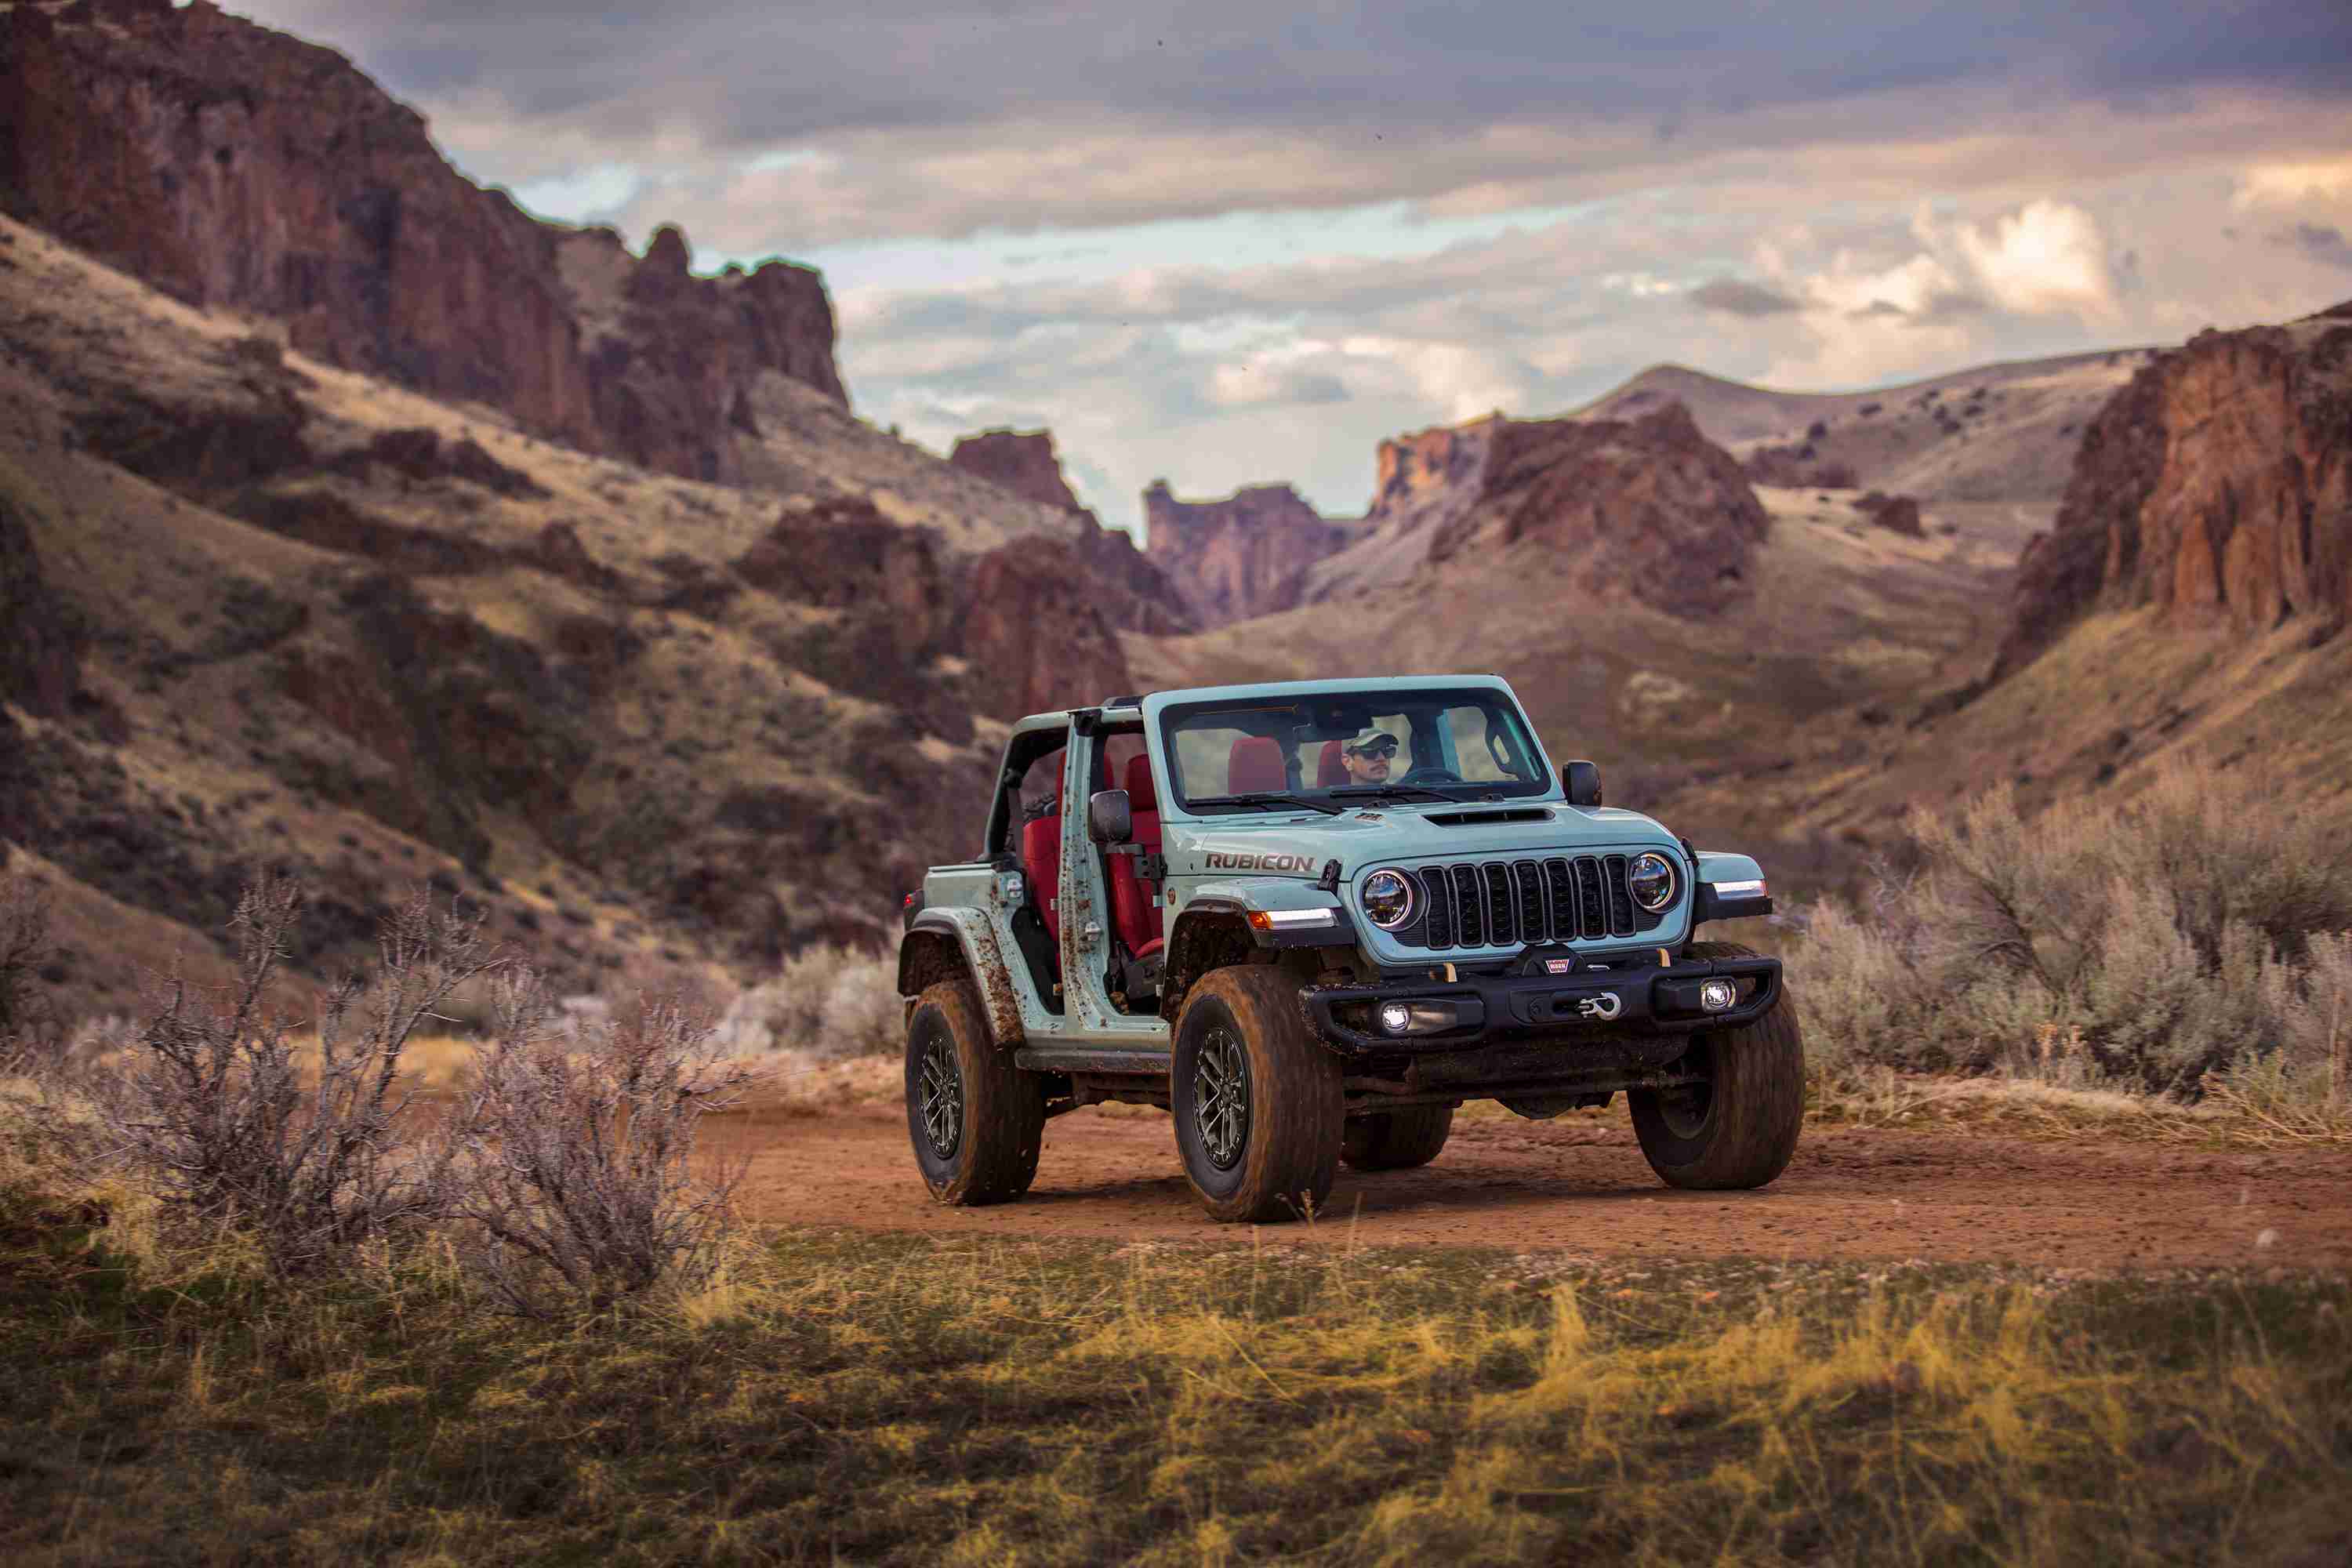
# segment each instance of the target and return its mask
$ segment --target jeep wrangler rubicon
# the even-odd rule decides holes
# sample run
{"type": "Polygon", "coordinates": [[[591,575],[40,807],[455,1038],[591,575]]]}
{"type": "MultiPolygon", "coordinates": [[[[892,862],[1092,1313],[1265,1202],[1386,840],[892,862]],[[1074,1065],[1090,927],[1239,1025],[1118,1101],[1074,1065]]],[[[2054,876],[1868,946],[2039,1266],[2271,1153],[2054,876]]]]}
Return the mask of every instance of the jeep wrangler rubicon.
{"type": "Polygon", "coordinates": [[[1803,1051],[1778,961],[1731,942],[1694,940],[1703,922],[1771,911],[1762,872],[1748,857],[1696,850],[1643,815],[1603,806],[1598,768],[1581,760],[1553,767],[1507,682],[1491,675],[1276,683],[1161,692],[1022,720],[1012,731],[977,860],[933,868],[907,902],[898,987],[907,1002],[906,1106],[916,1162],[937,1199],[967,1205],[1016,1198],[1032,1184],[1046,1121],[1088,1104],[1122,1100],[1171,1110],[1182,1165],[1203,1207],[1220,1221],[1263,1221],[1309,1213],[1328,1196],[1341,1160],[1360,1170],[1418,1166],[1438,1155],[1463,1101],[1488,1098],[1537,1120],[1626,1093],[1642,1150],[1659,1176],[1682,1188],[1758,1187],[1783,1171],[1799,1139],[1803,1051]]]}

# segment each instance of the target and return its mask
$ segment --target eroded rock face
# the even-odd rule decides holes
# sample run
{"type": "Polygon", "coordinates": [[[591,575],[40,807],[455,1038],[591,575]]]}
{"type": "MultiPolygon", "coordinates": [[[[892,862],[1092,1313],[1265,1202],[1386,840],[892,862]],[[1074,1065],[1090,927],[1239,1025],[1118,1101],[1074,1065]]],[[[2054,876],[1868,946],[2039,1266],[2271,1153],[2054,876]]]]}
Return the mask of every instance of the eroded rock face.
{"type": "Polygon", "coordinates": [[[1075,512],[1084,510],[1065,478],[1050,431],[1023,431],[997,428],[958,438],[948,460],[954,466],[1033,500],[1075,512]]]}
{"type": "Polygon", "coordinates": [[[1675,403],[1633,421],[1497,421],[1493,426],[1475,503],[1434,531],[1426,557],[1433,564],[1475,553],[1540,544],[1552,569],[1576,588],[1601,596],[1637,595],[1669,613],[1692,614],[1717,609],[1741,590],[1752,552],[1769,531],[1769,519],[1734,458],[1703,436],[1683,405],[1675,403]]]}
{"type": "Polygon", "coordinates": [[[477,188],[439,157],[420,114],[394,100],[339,54],[225,14],[206,0],[178,9],[163,0],[18,5],[0,15],[0,206],[185,300],[283,319],[297,349],[334,364],[376,373],[445,397],[491,404],[547,436],[689,477],[725,478],[738,426],[729,419],[751,375],[776,369],[845,401],[833,361],[834,321],[818,276],[779,262],[719,279],[690,277],[676,234],[640,262],[623,254],[588,289],[558,255],[577,232],[538,222],[501,193],[477,188]]]}
{"type": "Polygon", "coordinates": [[[969,663],[975,703],[983,710],[1004,719],[1096,701],[1133,690],[1132,677],[1114,628],[1088,585],[1076,548],[1058,540],[1031,540],[1003,546],[976,559],[967,579],[958,641],[969,663]]]}
{"type": "Polygon", "coordinates": [[[2095,608],[2158,605],[2178,624],[2221,623],[2249,630],[2265,628],[2292,615],[2352,617],[2352,302],[2303,321],[2232,332],[2206,331],[2142,368],[2087,427],[2053,530],[2032,542],[2021,563],[2011,626],[1992,671],[1996,679],[2032,659],[2078,616],[2095,608]]]}
{"type": "Polygon", "coordinates": [[[1307,570],[1356,538],[1357,527],[1320,516],[1287,483],[1246,487],[1222,500],[1198,502],[1177,500],[1164,480],[1156,482],[1143,492],[1149,558],[1166,573],[1200,626],[1212,626],[1292,607],[1300,603],[1307,570]]]}
{"type": "Polygon", "coordinates": [[[862,500],[787,510],[768,535],[734,563],[734,574],[751,587],[817,611],[778,653],[788,662],[840,689],[901,710],[919,728],[960,742],[969,738],[973,712],[1005,719],[1103,699],[1129,688],[1129,671],[1099,581],[1076,543],[1042,537],[1021,540],[972,557],[942,551],[930,531],[897,524],[862,500]]]}

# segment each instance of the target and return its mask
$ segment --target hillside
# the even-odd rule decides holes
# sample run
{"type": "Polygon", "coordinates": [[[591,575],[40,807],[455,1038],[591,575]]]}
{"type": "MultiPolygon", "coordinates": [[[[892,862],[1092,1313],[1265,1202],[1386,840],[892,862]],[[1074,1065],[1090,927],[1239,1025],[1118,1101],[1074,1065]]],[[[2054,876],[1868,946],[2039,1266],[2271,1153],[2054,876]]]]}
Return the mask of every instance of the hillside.
{"type": "Polygon", "coordinates": [[[899,891],[931,860],[970,853],[982,796],[1008,716],[1132,684],[1117,637],[1089,589],[1090,520],[1024,500],[865,426],[820,393],[768,379],[759,451],[795,482],[788,492],[702,484],[583,452],[284,347],[267,322],[190,308],[12,221],[0,227],[0,835],[59,888],[71,1008],[121,1008],[133,969],[214,950],[240,880],[262,865],[302,868],[320,893],[302,959],[314,969],[356,952],[390,896],[419,878],[491,910],[496,933],[543,956],[573,990],[672,974],[744,975],[811,940],[881,936],[899,891]]]}
{"type": "MultiPolygon", "coordinates": [[[[1953,799],[2006,779],[2031,803],[2086,791],[2130,791],[2175,757],[2262,765],[2285,787],[2326,799],[2352,790],[2352,726],[2344,721],[2352,640],[2339,636],[2352,544],[2352,429],[2341,391],[2352,329],[2333,313],[2288,326],[2201,337],[2185,348],[1980,368],[1887,392],[1826,396],[1773,394],[1668,366],[1576,416],[1617,430],[1691,394],[1694,422],[1708,436],[1774,430],[1859,468],[1862,484],[1911,490],[1921,501],[1916,536],[1882,526],[1862,487],[1753,487],[1769,521],[1720,602],[1693,616],[1593,590],[1586,548],[1515,549],[1509,520],[1528,514],[1506,490],[1514,433],[1547,423],[1486,419],[1383,442],[1379,489],[1365,540],[1314,566],[1302,608],[1150,647],[1129,639],[1130,658],[1154,683],[1394,669],[1492,668],[1513,679],[1555,752],[1602,760],[1613,800],[1654,811],[1698,837],[1763,845],[1800,888],[1853,877],[1912,803],[1953,799]]],[[[1643,482],[1655,471],[1577,472],[1542,515],[1573,514],[1579,497],[1643,482]]],[[[1722,501],[1685,491],[1650,532],[1664,540],[1722,501]]]]}
{"type": "Polygon", "coordinates": [[[1748,461],[1759,478],[1777,482],[1815,482],[1843,468],[1848,478],[1823,488],[1880,489],[1951,507],[2055,506],[2083,429],[2104,404],[2156,350],[2129,350],[1987,364],[1887,388],[1843,394],[1801,394],[1767,390],[1673,365],[1656,366],[1573,413],[1572,418],[1625,418],[1675,401],[1686,406],[1702,430],[1748,461]]]}
{"type": "Polygon", "coordinates": [[[1912,538],[1874,524],[1848,500],[1748,485],[1730,458],[1672,407],[1634,421],[1488,421],[1474,428],[1477,458],[1359,545],[1327,563],[1318,600],[1289,612],[1159,644],[1128,638],[1129,658],[1150,685],[1286,675],[1492,669],[1511,678],[1555,751],[1607,762],[1612,798],[1639,805],[1713,769],[1769,769],[1788,757],[1791,731],[1833,712],[1903,701],[1974,673],[2000,625],[1999,589],[2011,555],[1949,531],[1912,538]]]}

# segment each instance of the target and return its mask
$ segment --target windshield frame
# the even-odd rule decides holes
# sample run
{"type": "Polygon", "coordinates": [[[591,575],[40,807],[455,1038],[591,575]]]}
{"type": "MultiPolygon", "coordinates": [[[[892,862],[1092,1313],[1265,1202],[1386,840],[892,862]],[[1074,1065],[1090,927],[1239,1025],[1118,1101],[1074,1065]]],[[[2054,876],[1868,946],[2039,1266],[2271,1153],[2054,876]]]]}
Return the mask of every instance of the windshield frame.
{"type": "MultiPolygon", "coordinates": [[[[1195,796],[1186,790],[1176,732],[1207,715],[1291,713],[1298,721],[1292,729],[1312,723],[1311,710],[1331,706],[1362,706],[1374,713],[1435,714],[1450,708],[1478,708],[1500,712],[1514,728],[1532,778],[1402,784],[1412,768],[1410,757],[1389,784],[1402,792],[1391,797],[1370,793],[1378,787],[1351,784],[1327,788],[1307,784],[1279,792],[1319,803],[1300,810],[1327,811],[1329,807],[1405,806],[1434,807],[1502,800],[1530,801],[1555,795],[1559,783],[1532,723],[1508,687],[1472,681],[1459,683],[1343,686],[1314,690],[1225,691],[1213,697],[1170,702],[1156,714],[1151,732],[1164,772],[1163,799],[1180,814],[1199,817],[1263,816],[1265,808],[1225,798],[1221,791],[1195,796]]],[[[1244,723],[1229,726],[1251,733],[1276,733],[1279,727],[1270,722],[1263,729],[1244,723]]],[[[1309,747],[1333,738],[1328,736],[1289,744],[1309,747]]]]}

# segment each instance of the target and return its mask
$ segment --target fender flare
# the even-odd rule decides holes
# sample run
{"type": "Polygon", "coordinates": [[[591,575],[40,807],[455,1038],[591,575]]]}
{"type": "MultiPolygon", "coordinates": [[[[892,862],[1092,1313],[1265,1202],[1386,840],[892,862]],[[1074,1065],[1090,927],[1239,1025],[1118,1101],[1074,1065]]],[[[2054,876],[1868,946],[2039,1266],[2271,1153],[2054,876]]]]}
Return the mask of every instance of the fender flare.
{"type": "Polygon", "coordinates": [[[930,907],[917,912],[899,947],[898,990],[909,1005],[932,984],[959,977],[970,984],[995,1047],[1010,1050],[1025,1043],[1025,1031],[998,942],[985,916],[974,910],[930,907]]]}

